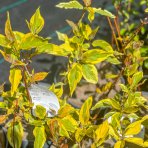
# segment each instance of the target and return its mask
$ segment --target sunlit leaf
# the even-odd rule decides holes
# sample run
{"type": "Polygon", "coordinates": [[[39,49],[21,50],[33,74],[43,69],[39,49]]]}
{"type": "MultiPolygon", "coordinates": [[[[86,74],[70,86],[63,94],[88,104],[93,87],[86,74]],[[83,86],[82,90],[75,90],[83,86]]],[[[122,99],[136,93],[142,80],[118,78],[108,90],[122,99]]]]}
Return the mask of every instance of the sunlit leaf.
{"type": "Polygon", "coordinates": [[[38,126],[40,127],[35,127],[33,131],[33,134],[35,138],[34,144],[34,148],[42,148],[43,147],[46,140],[45,126],[44,128],[44,126],[38,126]]]}
{"type": "Polygon", "coordinates": [[[67,104],[63,106],[59,109],[58,114],[59,117],[62,118],[66,116],[74,111],[74,109],[71,105],[67,104]]]}
{"type": "Polygon", "coordinates": [[[88,15],[88,19],[91,23],[93,21],[95,17],[95,13],[93,9],[94,8],[88,7],[87,10],[89,14],[88,15]]]}
{"type": "Polygon", "coordinates": [[[62,123],[58,122],[59,126],[60,126],[59,131],[60,136],[61,136],[65,137],[70,138],[68,131],[67,132],[66,128],[62,123]]]}
{"type": "Polygon", "coordinates": [[[48,43],[46,44],[44,44],[38,47],[36,50],[38,53],[44,53],[60,56],[66,56],[72,51],[68,48],[62,48],[62,46],[58,46],[54,44],[48,43]]]}
{"type": "Polygon", "coordinates": [[[106,51],[109,52],[113,52],[113,49],[109,43],[103,40],[96,40],[94,41],[93,41],[92,45],[95,47],[100,47],[106,51]]]}
{"type": "Polygon", "coordinates": [[[36,105],[35,111],[33,112],[35,112],[35,116],[39,118],[40,119],[44,119],[46,115],[46,109],[40,105],[36,105]]]}
{"type": "Polygon", "coordinates": [[[30,23],[28,23],[28,26],[30,30],[33,34],[38,34],[42,29],[44,25],[44,20],[40,13],[40,9],[38,8],[32,17],[31,16],[30,23]]]}
{"type": "Polygon", "coordinates": [[[82,76],[81,69],[82,71],[81,66],[81,65],[76,63],[74,64],[73,65],[68,74],[68,81],[70,89],[70,94],[72,95],[76,87],[80,80],[81,80],[82,76]]]}
{"type": "Polygon", "coordinates": [[[11,54],[7,54],[1,50],[0,51],[0,52],[3,56],[6,61],[14,65],[25,65],[25,63],[23,63],[23,62],[18,60],[15,56],[11,54]]]}
{"type": "Polygon", "coordinates": [[[97,142],[98,141],[100,141],[98,140],[103,139],[107,137],[109,129],[109,125],[107,120],[105,121],[100,125],[99,126],[96,130],[95,133],[97,142]]]}
{"type": "Polygon", "coordinates": [[[8,44],[10,44],[9,40],[7,38],[1,34],[0,35],[0,46],[1,46],[9,48],[12,47],[8,44]]]}
{"type": "Polygon", "coordinates": [[[125,133],[125,135],[134,135],[138,134],[141,130],[141,121],[137,121],[132,123],[126,128],[125,133]]]}
{"type": "Polygon", "coordinates": [[[9,13],[7,13],[7,20],[5,24],[5,34],[8,40],[12,42],[15,40],[15,37],[13,32],[11,26],[10,20],[9,13]]]}
{"type": "Polygon", "coordinates": [[[138,72],[134,74],[132,78],[132,82],[131,87],[135,87],[140,81],[143,77],[143,72],[138,72]]]}
{"type": "Polygon", "coordinates": [[[82,125],[84,125],[88,123],[90,116],[90,109],[92,105],[92,97],[89,97],[84,103],[81,108],[80,110],[79,119],[82,125]]]}
{"type": "Polygon", "coordinates": [[[124,148],[125,144],[125,141],[117,141],[114,146],[114,148],[124,148]]]}
{"type": "Polygon", "coordinates": [[[6,121],[7,117],[7,115],[0,115],[0,124],[2,124],[6,121]]]}
{"type": "Polygon", "coordinates": [[[18,86],[19,85],[22,78],[21,70],[19,69],[11,69],[10,71],[9,80],[11,84],[11,90],[12,96],[16,90],[17,90],[18,86]]]}
{"type": "Polygon", "coordinates": [[[13,148],[20,148],[22,143],[23,133],[23,128],[21,122],[16,122],[18,123],[11,123],[11,124],[7,131],[7,137],[10,144],[13,148]]]}
{"type": "Polygon", "coordinates": [[[31,82],[41,81],[45,79],[45,77],[49,74],[46,72],[41,72],[33,74],[33,76],[31,78],[31,82]]]}
{"type": "Polygon", "coordinates": [[[83,76],[86,80],[87,81],[91,83],[92,83],[96,84],[98,81],[98,74],[97,70],[95,66],[90,64],[83,64],[82,67],[82,74],[83,76]]]}
{"type": "Polygon", "coordinates": [[[109,53],[105,51],[98,49],[91,49],[93,50],[89,50],[85,52],[82,56],[82,62],[85,63],[92,64],[96,64],[105,60],[110,56],[113,54],[111,53],[109,53]]]}
{"type": "Polygon", "coordinates": [[[46,42],[47,44],[47,40],[43,39],[43,38],[36,35],[33,35],[32,33],[29,33],[25,34],[20,44],[20,49],[30,50],[30,49],[38,47],[45,44],[46,42]]]}
{"type": "Polygon", "coordinates": [[[142,146],[144,146],[144,142],[143,139],[135,137],[130,137],[132,138],[126,138],[125,141],[136,144],[137,145],[144,147],[142,146]]]}
{"type": "Polygon", "coordinates": [[[78,128],[76,132],[75,133],[75,138],[77,142],[80,142],[82,140],[86,133],[86,130],[84,129],[78,128]]]}
{"type": "Polygon", "coordinates": [[[55,6],[57,7],[67,9],[83,9],[83,6],[77,1],[69,1],[71,2],[60,3],[57,5],[55,6]]]}
{"type": "Polygon", "coordinates": [[[94,110],[101,107],[107,107],[111,106],[111,102],[110,99],[104,99],[99,101],[94,105],[96,106],[93,106],[91,110],[94,110]]]}
{"type": "Polygon", "coordinates": [[[76,120],[73,118],[71,117],[73,116],[68,115],[70,116],[67,116],[60,120],[60,121],[63,125],[67,131],[74,133],[77,128],[78,124],[76,120]]]}
{"type": "Polygon", "coordinates": [[[57,35],[58,35],[58,39],[62,41],[64,41],[68,39],[68,36],[66,34],[56,31],[57,35]]]}
{"type": "Polygon", "coordinates": [[[112,13],[107,10],[103,10],[100,8],[93,8],[96,14],[97,12],[98,14],[106,16],[111,18],[115,18],[115,17],[112,13]]]}

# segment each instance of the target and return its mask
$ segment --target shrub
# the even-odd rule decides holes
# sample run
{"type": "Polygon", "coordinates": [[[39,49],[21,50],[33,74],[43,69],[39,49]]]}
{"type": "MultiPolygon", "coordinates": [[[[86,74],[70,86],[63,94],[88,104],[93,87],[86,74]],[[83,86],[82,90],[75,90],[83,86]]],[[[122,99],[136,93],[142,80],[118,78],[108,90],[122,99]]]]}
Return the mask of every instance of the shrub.
{"type": "Polygon", "coordinates": [[[1,94],[4,100],[3,102],[0,102],[0,107],[3,111],[3,115],[0,116],[0,123],[6,123],[7,131],[7,137],[9,142],[12,147],[17,148],[21,147],[23,135],[24,134],[23,121],[27,124],[34,126],[33,134],[35,138],[34,145],[35,148],[41,148],[47,140],[50,140],[55,147],[87,147],[83,145],[87,141],[91,141],[91,146],[92,148],[104,146],[108,140],[113,139],[114,148],[122,148],[128,143],[133,143],[142,147],[148,147],[148,143],[146,140],[146,133],[144,137],[137,136],[147,126],[148,118],[143,112],[147,110],[147,99],[143,97],[140,87],[145,81],[143,78],[143,72],[141,69],[143,62],[148,57],[141,57],[140,49],[142,45],[140,41],[135,40],[135,38],[139,32],[148,22],[142,20],[140,25],[131,36],[124,36],[119,35],[117,38],[112,22],[112,18],[116,23],[116,29],[119,30],[118,22],[115,15],[108,11],[100,8],[91,7],[91,0],[84,0],[83,6],[80,2],[76,1],[65,2],[58,4],[57,7],[67,9],[80,9],[77,11],[82,11],[82,15],[80,19],[77,23],[67,20],[67,22],[72,29],[71,36],[58,32],[57,33],[59,40],[63,41],[63,44],[57,45],[50,43],[48,38],[44,38],[38,35],[44,25],[44,20],[40,13],[40,9],[38,9],[27,23],[30,33],[24,33],[12,30],[12,29],[8,12],[5,28],[5,35],[0,34],[0,46],[4,47],[0,51],[5,60],[11,64],[10,71],[9,80],[11,84],[11,88],[8,92],[3,90],[4,84],[1,85],[1,94]],[[63,79],[59,82],[52,85],[49,89],[57,95],[60,106],[57,113],[53,107],[49,108],[50,112],[50,118],[46,107],[38,104],[34,108],[34,104],[30,88],[33,86],[38,86],[38,90],[33,90],[33,92],[39,94],[43,89],[36,83],[44,79],[49,74],[45,72],[36,73],[33,69],[31,72],[28,68],[33,56],[44,53],[58,56],[62,56],[68,58],[67,71],[62,73],[63,79]],[[81,83],[82,79],[89,83],[96,84],[97,89],[94,91],[94,95],[88,97],[80,109],[74,107],[68,103],[68,99],[73,95],[78,84],[81,83]],[[93,22],[95,18],[95,14],[99,14],[107,18],[113,33],[114,41],[112,46],[104,40],[98,39],[96,35],[98,31],[99,27],[93,28],[93,22]],[[105,78],[108,82],[102,87],[99,87],[98,73],[101,72],[96,68],[96,64],[104,62],[102,63],[108,63],[117,68],[116,73],[107,73],[105,78]],[[109,97],[110,92],[117,86],[121,88],[116,92],[112,98],[109,97]],[[88,23],[84,23],[84,16],[88,17],[88,23]],[[103,110],[105,112],[102,116],[99,112],[103,110]],[[67,93],[63,93],[69,86],[67,93]]]}

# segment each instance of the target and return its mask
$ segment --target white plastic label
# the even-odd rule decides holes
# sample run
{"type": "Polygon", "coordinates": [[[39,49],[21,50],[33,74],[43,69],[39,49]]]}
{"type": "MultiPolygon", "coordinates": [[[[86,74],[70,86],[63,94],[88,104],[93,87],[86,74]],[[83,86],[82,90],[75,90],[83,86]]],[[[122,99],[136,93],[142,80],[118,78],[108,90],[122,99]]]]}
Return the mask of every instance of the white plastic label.
{"type": "Polygon", "coordinates": [[[34,103],[33,109],[33,113],[35,117],[34,110],[36,107],[36,105],[40,105],[44,107],[46,109],[47,115],[48,117],[52,117],[56,115],[57,114],[59,109],[60,109],[60,107],[58,99],[54,93],[48,90],[48,88],[46,87],[42,84],[43,85],[39,84],[32,84],[29,88],[30,98],[31,96],[32,102],[33,103],[34,103]]]}

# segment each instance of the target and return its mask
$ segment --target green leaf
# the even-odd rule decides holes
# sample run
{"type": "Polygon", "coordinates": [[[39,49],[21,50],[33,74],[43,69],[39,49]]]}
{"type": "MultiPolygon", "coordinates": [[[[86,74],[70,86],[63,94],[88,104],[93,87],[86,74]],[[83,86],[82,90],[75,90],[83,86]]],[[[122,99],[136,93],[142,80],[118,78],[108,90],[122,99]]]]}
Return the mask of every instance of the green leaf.
{"type": "Polygon", "coordinates": [[[35,127],[33,131],[33,135],[35,136],[34,147],[35,148],[42,148],[43,147],[46,140],[46,138],[45,127],[43,126],[39,126],[41,127],[35,127]]]}
{"type": "Polygon", "coordinates": [[[93,50],[89,50],[85,52],[82,56],[82,62],[85,63],[92,64],[96,64],[105,60],[110,56],[113,54],[111,53],[109,53],[105,51],[98,49],[91,49],[93,50]]]}
{"type": "Polygon", "coordinates": [[[119,84],[119,85],[123,92],[124,92],[128,93],[129,91],[129,89],[123,84],[119,84]]]}
{"type": "Polygon", "coordinates": [[[60,126],[59,131],[60,136],[61,136],[65,137],[70,138],[68,131],[67,131],[65,126],[59,122],[58,121],[59,125],[59,128],[60,126]]]}
{"type": "Polygon", "coordinates": [[[96,137],[95,138],[96,141],[98,141],[102,139],[105,139],[107,137],[109,130],[109,125],[107,120],[105,121],[100,125],[99,126],[96,130],[95,133],[96,137]]]}
{"type": "Polygon", "coordinates": [[[39,118],[40,119],[44,119],[46,115],[46,109],[40,105],[36,105],[35,112],[35,116],[39,118]]]}
{"type": "Polygon", "coordinates": [[[98,81],[98,74],[97,70],[95,66],[90,64],[83,64],[82,67],[82,74],[83,76],[86,80],[87,81],[91,83],[92,83],[96,84],[98,81]]]}
{"type": "Polygon", "coordinates": [[[16,90],[17,90],[18,86],[19,85],[22,78],[21,70],[19,69],[11,69],[10,71],[9,80],[11,84],[11,94],[13,95],[16,90]]]}
{"type": "Polygon", "coordinates": [[[134,135],[138,134],[141,130],[141,121],[137,121],[131,124],[126,128],[124,136],[125,135],[134,135]]]}
{"type": "Polygon", "coordinates": [[[132,81],[131,88],[136,87],[139,82],[140,82],[143,77],[143,72],[138,72],[134,74],[132,78],[132,81]]]}
{"type": "Polygon", "coordinates": [[[113,52],[113,49],[109,43],[103,40],[96,40],[94,41],[93,41],[92,45],[95,47],[100,47],[106,51],[109,52],[113,52]]]}
{"type": "Polygon", "coordinates": [[[75,133],[75,138],[77,142],[80,142],[82,140],[86,133],[86,130],[84,129],[78,128],[76,132],[75,133]]]}
{"type": "Polygon", "coordinates": [[[21,148],[22,141],[23,135],[23,128],[21,122],[16,122],[18,123],[12,123],[8,129],[7,132],[7,137],[10,144],[13,148],[21,148]]]}
{"type": "Polygon", "coordinates": [[[47,40],[44,39],[36,35],[33,35],[32,33],[29,33],[25,34],[20,44],[20,49],[30,50],[30,49],[38,47],[47,43],[48,43],[47,40]]]}
{"type": "Polygon", "coordinates": [[[110,12],[106,10],[102,10],[101,8],[93,8],[96,14],[97,12],[98,14],[106,16],[111,18],[115,18],[115,16],[110,12]]]}
{"type": "Polygon", "coordinates": [[[90,109],[92,105],[92,97],[89,97],[84,103],[81,108],[80,111],[79,115],[79,119],[82,125],[86,125],[88,123],[90,116],[90,109]]]}
{"type": "Polygon", "coordinates": [[[9,45],[10,44],[9,40],[4,36],[1,34],[0,35],[0,46],[8,48],[12,47],[9,45]]]}
{"type": "Polygon", "coordinates": [[[72,67],[69,72],[68,75],[68,81],[70,89],[70,94],[72,95],[77,85],[81,79],[82,77],[82,72],[81,74],[82,69],[80,64],[74,63],[72,66],[72,67]]]}
{"type": "Polygon", "coordinates": [[[44,25],[44,20],[40,13],[40,9],[38,8],[32,17],[31,16],[30,23],[28,23],[28,26],[30,30],[33,34],[38,34],[42,29],[44,25]]]}
{"type": "Polygon", "coordinates": [[[74,133],[77,128],[78,124],[76,120],[73,118],[71,117],[73,116],[68,115],[70,116],[67,116],[60,120],[60,121],[63,125],[67,131],[74,133]]]}
{"type": "Polygon", "coordinates": [[[44,53],[60,56],[66,56],[72,51],[68,48],[62,48],[62,46],[58,46],[54,44],[48,43],[46,45],[46,43],[42,45],[38,47],[37,47],[36,51],[39,53],[44,53]]]}
{"type": "Polygon", "coordinates": [[[10,20],[9,13],[7,13],[7,20],[5,24],[5,34],[8,40],[12,42],[15,40],[15,37],[13,32],[11,26],[10,20]]]}
{"type": "Polygon", "coordinates": [[[107,57],[109,58],[106,60],[107,62],[117,65],[122,63],[116,58],[117,57],[112,56],[111,57],[107,57]]]}
{"type": "Polygon", "coordinates": [[[7,106],[8,105],[4,102],[0,102],[0,108],[1,108],[5,109],[7,106]]]}
{"type": "Polygon", "coordinates": [[[55,6],[57,7],[67,9],[83,9],[83,6],[77,1],[69,1],[71,2],[60,3],[57,5],[55,6]]]}
{"type": "Polygon", "coordinates": [[[105,99],[101,100],[94,105],[96,106],[93,106],[91,110],[94,110],[101,107],[107,107],[111,106],[111,102],[110,99],[105,99]]]}
{"type": "Polygon", "coordinates": [[[120,140],[120,137],[117,130],[115,129],[117,128],[110,125],[109,128],[109,135],[112,137],[114,137],[116,141],[120,140]]]}

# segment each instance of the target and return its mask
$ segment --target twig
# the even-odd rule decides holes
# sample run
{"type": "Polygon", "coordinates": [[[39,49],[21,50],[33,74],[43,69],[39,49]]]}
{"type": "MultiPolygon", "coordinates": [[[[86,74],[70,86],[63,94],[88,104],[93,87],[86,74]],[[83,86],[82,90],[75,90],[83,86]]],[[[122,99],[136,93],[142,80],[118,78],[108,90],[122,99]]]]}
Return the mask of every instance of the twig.
{"type": "Polygon", "coordinates": [[[115,32],[109,17],[107,17],[107,19],[108,21],[113,34],[114,39],[118,50],[119,52],[119,47],[118,43],[115,32]]]}

